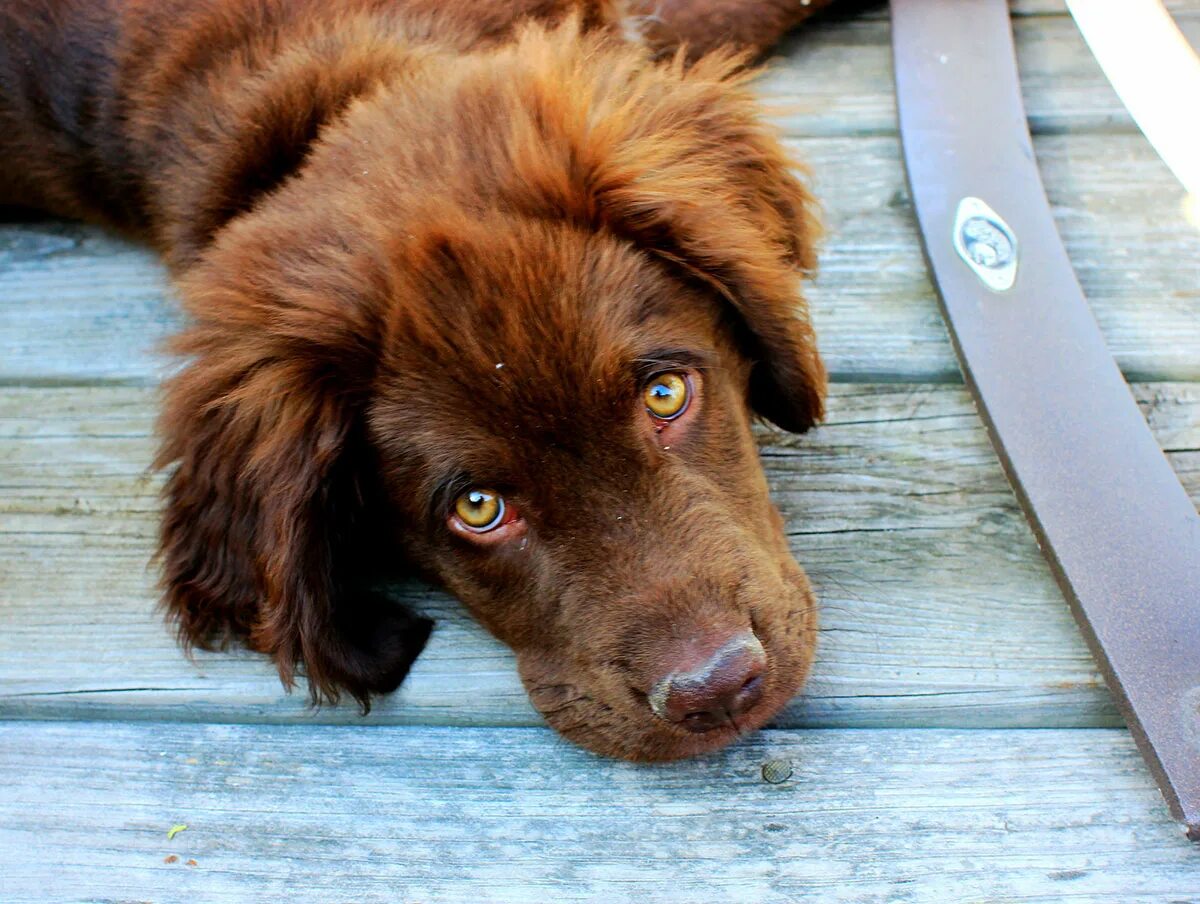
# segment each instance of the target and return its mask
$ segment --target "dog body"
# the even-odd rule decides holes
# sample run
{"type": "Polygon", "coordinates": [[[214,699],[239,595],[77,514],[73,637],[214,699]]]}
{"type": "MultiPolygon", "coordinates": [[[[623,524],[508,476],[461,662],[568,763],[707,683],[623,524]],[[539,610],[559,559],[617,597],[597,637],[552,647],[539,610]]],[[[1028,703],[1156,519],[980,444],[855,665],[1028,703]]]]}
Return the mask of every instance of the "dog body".
{"type": "MultiPolygon", "coordinates": [[[[174,346],[189,364],[167,387],[158,465],[169,468],[161,540],[165,605],[185,642],[212,646],[237,637],[273,657],[286,683],[301,669],[316,700],[389,692],[401,682],[431,626],[372,589],[372,578],[413,568],[454,592],[486,627],[514,649],[531,699],[556,729],[595,751],[640,759],[676,758],[714,748],[767,721],[798,689],[809,667],[815,635],[814,600],[767,493],[750,426],[755,413],[798,432],[820,418],[825,378],[798,290],[799,273],[813,267],[811,201],[746,89],[740,59],[727,54],[654,62],[676,40],[625,4],[576,0],[8,0],[0,18],[0,201],[109,224],[152,243],[169,263],[192,324],[174,346]]],[[[772,40],[799,15],[799,4],[759,3],[776,15],[744,43],[772,40]]]]}

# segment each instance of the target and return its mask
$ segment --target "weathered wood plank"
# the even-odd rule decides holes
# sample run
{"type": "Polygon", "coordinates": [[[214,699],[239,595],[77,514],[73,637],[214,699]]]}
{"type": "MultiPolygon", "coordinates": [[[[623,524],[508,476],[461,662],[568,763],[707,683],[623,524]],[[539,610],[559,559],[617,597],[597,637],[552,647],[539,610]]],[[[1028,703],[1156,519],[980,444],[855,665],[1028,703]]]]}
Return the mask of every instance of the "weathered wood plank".
{"type": "Polygon", "coordinates": [[[95,227],[49,220],[28,224],[0,223],[0,379],[7,382],[140,381],[155,379],[166,371],[170,362],[156,354],[158,344],[181,326],[181,316],[169,291],[165,273],[152,253],[95,227]]]}
{"type": "MultiPolygon", "coordinates": [[[[1067,14],[1066,0],[1010,0],[1009,5],[1012,17],[1062,16],[1067,14]]],[[[836,6],[826,14],[842,17],[850,16],[882,18],[887,18],[886,4],[881,0],[866,0],[867,4],[862,10],[853,10],[847,7],[844,13],[838,13],[836,6]]],[[[1200,14],[1200,2],[1196,0],[1162,0],[1164,7],[1178,17],[1200,14]]]]}
{"type": "MultiPolygon", "coordinates": [[[[1200,230],[1183,218],[1181,188],[1141,136],[1057,136],[1035,139],[1035,147],[1059,231],[1110,348],[1130,380],[1200,380],[1200,230]]],[[[959,381],[960,377],[925,266],[901,164],[899,143],[886,138],[834,144],[825,140],[797,142],[798,156],[812,162],[817,195],[824,200],[830,233],[822,255],[821,273],[809,293],[821,345],[836,380],[882,379],[959,381]]]]}
{"type": "MultiPolygon", "coordinates": [[[[871,135],[896,133],[896,123],[889,23],[885,16],[837,15],[798,30],[779,49],[760,88],[766,98],[789,104],[796,112],[783,118],[788,127],[804,135],[871,135]]],[[[1110,86],[1069,15],[1014,18],[1013,28],[1025,104],[1033,132],[1136,131],[1136,126],[1110,86]]],[[[1191,10],[1177,10],[1175,14],[1182,31],[1196,44],[1200,44],[1200,10],[1193,4],[1191,10]]]]}
{"type": "Polygon", "coordinates": [[[1200,856],[1173,823],[1124,730],[965,732],[929,731],[769,731],[704,760],[648,768],[600,760],[554,739],[547,730],[74,724],[0,723],[0,768],[7,780],[0,802],[0,897],[10,904],[47,901],[250,901],[523,902],[535,898],[616,902],[792,901],[812,898],[838,902],[1015,900],[1193,901],[1200,884],[1200,856]],[[791,766],[791,777],[776,785],[763,780],[763,765],[780,760],[791,766]],[[172,825],[188,826],[168,841],[172,825]]]}
{"type": "MultiPolygon", "coordinates": [[[[1126,373],[1137,379],[1200,379],[1200,232],[1183,219],[1178,185],[1141,136],[1048,136],[1035,142],[1060,230],[1110,346],[1126,373]]],[[[880,379],[958,381],[958,371],[926,272],[894,138],[795,140],[796,152],[811,163],[830,229],[820,275],[810,294],[821,343],[836,380],[880,379]]],[[[167,364],[152,354],[155,344],[178,326],[178,310],[164,295],[164,276],[149,254],[93,229],[65,223],[0,226],[0,382],[50,383],[84,380],[151,381],[167,364]]]]}
{"type": "MultiPolygon", "coordinates": [[[[936,386],[839,386],[833,394],[829,423],[807,439],[763,433],[764,464],[793,536],[793,546],[819,586],[824,608],[820,659],[808,691],[781,717],[786,726],[988,726],[1120,724],[1088,654],[1022,519],[963,388],[936,386]]],[[[157,518],[156,480],[145,472],[152,453],[153,390],[117,387],[9,389],[0,398],[0,716],[213,719],[236,721],[358,721],[355,709],[345,706],[310,714],[300,696],[285,697],[268,663],[248,653],[201,654],[189,665],[154,612],[154,571],[148,566],[157,518]]],[[[370,722],[538,725],[515,675],[510,655],[442,595],[414,585],[399,592],[439,620],[436,636],[401,693],[376,707],[370,722]]],[[[1137,389],[1150,421],[1192,495],[1200,499],[1200,385],[1155,384],[1137,389]]]]}

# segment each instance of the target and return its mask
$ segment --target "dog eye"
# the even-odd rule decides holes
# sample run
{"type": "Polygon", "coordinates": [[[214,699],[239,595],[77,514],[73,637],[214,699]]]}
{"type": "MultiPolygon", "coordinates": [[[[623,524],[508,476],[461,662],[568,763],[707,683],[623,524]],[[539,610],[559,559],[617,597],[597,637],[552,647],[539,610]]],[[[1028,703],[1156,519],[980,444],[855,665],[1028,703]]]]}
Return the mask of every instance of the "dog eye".
{"type": "Polygon", "coordinates": [[[643,392],[643,398],[647,409],[654,417],[664,420],[669,420],[679,417],[687,409],[690,399],[690,389],[688,380],[683,374],[672,372],[657,375],[652,379],[643,392]]]}
{"type": "Polygon", "coordinates": [[[458,497],[455,504],[455,513],[460,522],[468,529],[474,532],[483,533],[495,529],[504,521],[506,506],[503,497],[488,489],[470,489],[458,497]]]}

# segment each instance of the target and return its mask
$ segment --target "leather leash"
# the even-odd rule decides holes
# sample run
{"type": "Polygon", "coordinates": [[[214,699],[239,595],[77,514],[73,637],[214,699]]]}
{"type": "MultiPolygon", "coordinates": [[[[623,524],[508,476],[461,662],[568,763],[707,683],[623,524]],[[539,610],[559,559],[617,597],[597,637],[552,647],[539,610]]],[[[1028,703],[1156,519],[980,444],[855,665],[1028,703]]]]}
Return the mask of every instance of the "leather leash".
{"type": "Polygon", "coordinates": [[[900,127],[909,182],[929,263],[960,364],[1012,486],[1116,700],[1175,817],[1183,822],[1189,838],[1200,841],[1200,517],[1152,435],[1113,359],[1088,306],[1057,231],[1039,175],[1021,96],[1006,0],[891,0],[892,32],[900,127]]]}

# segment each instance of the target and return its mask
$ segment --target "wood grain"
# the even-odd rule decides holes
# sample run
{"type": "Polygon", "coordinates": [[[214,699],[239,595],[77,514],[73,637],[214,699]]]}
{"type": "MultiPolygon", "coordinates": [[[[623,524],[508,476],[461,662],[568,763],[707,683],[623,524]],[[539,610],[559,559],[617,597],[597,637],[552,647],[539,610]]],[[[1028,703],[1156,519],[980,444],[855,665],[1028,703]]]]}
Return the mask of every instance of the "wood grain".
{"type": "MultiPolygon", "coordinates": [[[[795,114],[783,118],[786,125],[809,135],[875,135],[896,133],[896,123],[889,22],[885,18],[848,12],[812,22],[810,27],[798,29],[772,59],[759,89],[767,100],[777,100],[795,109],[795,114]]],[[[1138,131],[1135,124],[1110,86],[1069,15],[1052,15],[1028,19],[1017,16],[1012,23],[1023,92],[1032,132],[1038,133],[1138,131]]],[[[1200,43],[1200,12],[1193,3],[1190,10],[1175,10],[1176,22],[1194,44],[1200,43]]]]}
{"type": "MultiPolygon", "coordinates": [[[[836,379],[959,379],[924,268],[894,134],[894,113],[886,21],[840,18],[798,35],[759,86],[764,98],[800,105],[800,111],[778,116],[799,156],[812,166],[831,229],[820,280],[811,295],[822,341],[836,379]]],[[[1136,379],[1200,379],[1200,232],[1182,218],[1180,189],[1143,138],[1121,125],[1128,119],[1067,17],[1017,21],[1017,40],[1031,118],[1037,131],[1051,133],[1035,144],[1067,246],[1110,345],[1127,374],[1136,379]],[[1092,122],[1104,134],[1081,134],[1084,122],[1092,122]]],[[[81,379],[146,382],[169,366],[148,353],[178,325],[178,311],[165,297],[166,282],[151,255],[92,229],[46,223],[0,228],[0,379],[10,382],[61,382],[81,379]]],[[[1179,17],[1188,33],[1200,36],[1200,17],[1194,7],[1179,17]]],[[[1054,9],[1057,4],[1032,4],[1025,12],[1054,9]]]]}
{"type": "MultiPolygon", "coordinates": [[[[437,633],[406,686],[363,721],[350,706],[310,712],[301,696],[286,696],[265,660],[240,650],[185,659],[153,609],[158,477],[149,474],[156,382],[175,365],[152,351],[181,321],[160,268],[148,252],[87,226],[49,222],[0,223],[0,776],[0,901],[252,901],[521,902],[536,899],[657,902],[728,901],[1198,901],[1200,858],[1169,819],[1010,494],[959,377],[926,273],[899,160],[886,11],[879,5],[822,21],[792,37],[759,85],[798,157],[811,164],[830,230],[812,300],[823,348],[836,380],[829,423],[807,439],[762,433],[762,458],[798,555],[818,584],[823,610],[819,658],[811,684],[768,731],[704,760],[647,769],[597,759],[556,739],[528,704],[508,654],[444,595],[413,583],[393,590],[438,619],[437,633]]],[[[1130,121],[1057,0],[1013,0],[1015,37],[1036,150],[1061,233],[1111,349],[1128,376],[1153,429],[1194,500],[1200,499],[1200,381],[1200,360],[1200,231],[1182,217],[1178,186],[1130,121]]],[[[1167,0],[1186,34],[1200,40],[1200,0],[1167,0]]]]}
{"type": "MultiPolygon", "coordinates": [[[[1018,510],[964,389],[951,386],[836,386],[827,425],[808,438],[762,432],[763,463],[792,535],[795,552],[817,582],[823,604],[820,659],[808,691],[780,717],[786,726],[925,726],[1118,725],[1120,720],[1018,510]]],[[[357,722],[351,706],[309,711],[300,695],[286,698],[268,662],[245,652],[202,654],[188,664],[154,612],[154,569],[149,565],[156,526],[158,480],[145,472],[153,452],[154,390],[118,387],[9,389],[0,405],[0,717],[357,722]]],[[[397,587],[399,595],[438,618],[436,636],[402,691],[372,712],[371,723],[539,725],[518,682],[509,652],[477,628],[452,600],[421,585],[397,587]]],[[[1192,495],[1200,498],[1200,385],[1155,384],[1137,390],[1154,429],[1192,495]]]]}
{"type": "MultiPolygon", "coordinates": [[[[1064,0],[1009,0],[1010,13],[1013,19],[1052,16],[1056,17],[1065,15],[1069,12],[1064,0]]],[[[881,0],[862,0],[862,2],[836,4],[825,14],[834,18],[865,18],[888,19],[887,4],[881,0]]],[[[1163,6],[1178,18],[1194,16],[1200,11],[1200,4],[1195,0],[1162,0],[1163,6]]]]}
{"type": "MultiPolygon", "coordinates": [[[[1060,230],[1107,341],[1125,372],[1134,380],[1200,379],[1200,232],[1183,219],[1180,191],[1171,174],[1139,135],[1041,137],[1035,143],[1060,230]]],[[[959,381],[958,371],[925,268],[895,139],[794,139],[796,155],[812,164],[816,191],[823,201],[829,230],[818,280],[809,293],[822,348],[836,380],[959,381]]],[[[0,225],[0,382],[43,384],[83,381],[149,383],[166,371],[171,362],[153,354],[157,344],[181,322],[160,268],[148,253],[94,229],[73,224],[0,225]]]]}
{"type": "Polygon", "coordinates": [[[192,901],[521,902],[543,900],[618,902],[967,901],[1059,900],[1133,902],[1193,901],[1200,884],[1200,858],[1170,819],[1126,732],[1119,730],[967,732],[933,731],[769,731],[703,760],[650,768],[600,760],[560,742],[546,730],[17,723],[0,723],[0,766],[7,783],[0,801],[0,896],[9,904],[55,901],[192,901]],[[188,826],[168,841],[171,826],[188,826]]]}

